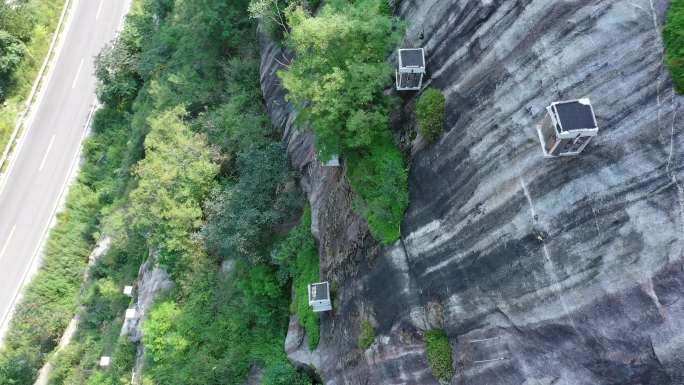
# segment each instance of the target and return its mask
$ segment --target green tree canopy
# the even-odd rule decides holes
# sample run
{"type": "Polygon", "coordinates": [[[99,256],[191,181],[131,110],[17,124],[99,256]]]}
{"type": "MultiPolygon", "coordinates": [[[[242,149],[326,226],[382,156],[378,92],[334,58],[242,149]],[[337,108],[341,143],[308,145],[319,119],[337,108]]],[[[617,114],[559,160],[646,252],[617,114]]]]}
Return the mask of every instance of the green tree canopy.
{"type": "Polygon", "coordinates": [[[145,140],[145,158],[135,167],[135,173],[139,180],[137,187],[130,193],[130,204],[126,216],[132,228],[147,239],[150,246],[160,252],[159,262],[172,266],[176,257],[183,253],[193,251],[194,244],[189,235],[201,226],[202,212],[201,203],[214,187],[218,166],[213,160],[217,155],[206,143],[200,135],[192,133],[182,120],[185,113],[180,106],[150,119],[150,131],[145,140]]]}
{"type": "Polygon", "coordinates": [[[269,255],[266,249],[272,238],[272,229],[297,210],[299,204],[297,191],[287,187],[287,183],[292,180],[293,175],[289,168],[288,160],[282,145],[277,143],[271,143],[264,146],[254,146],[239,154],[238,159],[239,181],[233,185],[229,184],[207,204],[208,218],[207,223],[203,230],[208,250],[213,254],[226,258],[243,258],[253,262],[265,260],[269,255]]]}
{"type": "Polygon", "coordinates": [[[26,48],[23,42],[18,38],[3,30],[0,30],[0,101],[4,100],[13,81],[12,76],[25,54],[26,48]]]}
{"type": "Polygon", "coordinates": [[[296,56],[286,70],[278,72],[283,84],[288,91],[288,98],[300,110],[300,120],[311,128],[316,137],[316,146],[321,160],[326,161],[334,155],[342,155],[347,163],[349,179],[354,190],[363,199],[357,200],[356,211],[366,218],[373,236],[384,243],[394,242],[399,237],[401,221],[408,203],[407,176],[402,156],[394,144],[389,125],[389,114],[394,101],[383,93],[391,80],[392,69],[386,58],[402,37],[403,26],[389,11],[386,0],[359,0],[352,3],[340,0],[328,2],[315,17],[301,7],[290,9],[287,14],[291,29],[288,42],[296,56]]]}
{"type": "Polygon", "coordinates": [[[289,44],[297,56],[287,70],[278,73],[289,93],[287,97],[299,107],[303,121],[309,124],[316,135],[316,145],[324,160],[335,154],[340,154],[350,150],[370,147],[377,136],[382,134],[388,129],[389,99],[382,95],[393,70],[386,59],[401,37],[400,23],[388,14],[383,1],[373,0],[360,0],[351,5],[345,2],[334,1],[324,7],[318,16],[312,17],[302,6],[287,12],[290,29],[289,44]]]}

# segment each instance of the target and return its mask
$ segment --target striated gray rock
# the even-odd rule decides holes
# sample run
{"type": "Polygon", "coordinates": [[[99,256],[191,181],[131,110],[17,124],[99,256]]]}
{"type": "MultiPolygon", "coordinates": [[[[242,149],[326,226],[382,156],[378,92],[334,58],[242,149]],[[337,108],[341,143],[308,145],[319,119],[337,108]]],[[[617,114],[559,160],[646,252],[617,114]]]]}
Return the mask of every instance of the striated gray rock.
{"type": "Polygon", "coordinates": [[[144,345],[140,343],[143,337],[142,323],[146,316],[153,306],[156,299],[160,296],[170,292],[173,288],[173,282],[166,271],[155,264],[156,253],[150,252],[151,257],[140,266],[136,289],[137,295],[137,302],[135,306],[137,318],[130,320],[125,320],[120,333],[121,336],[128,336],[130,341],[137,344],[136,359],[131,382],[133,384],[141,384],[143,381],[143,373],[145,357],[144,345]]]}
{"type": "Polygon", "coordinates": [[[273,125],[283,131],[283,140],[287,146],[287,150],[294,168],[300,172],[300,184],[311,205],[312,213],[312,233],[319,242],[321,253],[330,257],[321,260],[321,269],[324,275],[345,272],[349,273],[370,253],[374,253],[378,246],[370,235],[366,222],[352,211],[352,198],[350,185],[344,177],[344,164],[340,167],[324,167],[316,157],[316,151],[313,145],[313,134],[304,130],[298,130],[295,124],[296,114],[291,105],[285,101],[285,93],[276,74],[281,67],[280,63],[287,61],[287,55],[275,44],[269,41],[264,35],[260,33],[262,50],[261,71],[261,80],[262,90],[273,125]]]}
{"type": "Polygon", "coordinates": [[[253,366],[250,370],[248,377],[244,385],[261,385],[263,379],[264,373],[263,369],[260,368],[256,366],[253,366]]]}
{"type": "Polygon", "coordinates": [[[321,355],[315,351],[309,351],[306,332],[300,324],[297,315],[291,315],[289,323],[287,335],[284,346],[284,350],[291,361],[295,366],[308,370],[314,370],[321,365],[319,359],[321,355]]]}
{"type": "Polygon", "coordinates": [[[173,288],[173,284],[167,272],[155,264],[155,258],[149,258],[146,262],[142,264],[139,270],[137,285],[137,302],[134,307],[136,310],[136,319],[126,320],[122,326],[121,335],[127,335],[132,342],[139,342],[142,338],[142,322],[145,317],[154,304],[155,299],[162,294],[167,293],[173,288]]]}
{"type": "MultiPolygon", "coordinates": [[[[293,108],[285,103],[276,75],[278,47],[262,40],[262,87],[273,122],[282,129],[294,165],[302,171],[302,184],[311,202],[314,216],[313,231],[320,243],[322,274],[337,283],[335,312],[323,317],[318,370],[326,384],[435,384],[425,363],[420,332],[432,328],[444,328],[452,341],[456,372],[451,384],[684,385],[684,178],[682,165],[684,98],[674,95],[664,63],[660,32],[669,0],[550,1],[546,0],[406,0],[398,3],[397,13],[408,23],[405,46],[425,46],[428,60],[428,85],[441,89],[447,97],[446,134],[433,146],[416,139],[410,146],[410,206],[402,227],[402,241],[381,250],[370,238],[364,222],[351,212],[349,188],[341,169],[322,169],[314,159],[311,136],[295,129],[293,108]],[[544,107],[551,102],[589,96],[596,112],[600,131],[581,157],[544,160],[534,127],[543,119],[544,107]],[[363,314],[371,314],[378,324],[376,345],[361,353],[355,343],[363,314]]],[[[414,94],[407,94],[397,122],[397,130],[412,131],[411,110],[414,94]]]]}

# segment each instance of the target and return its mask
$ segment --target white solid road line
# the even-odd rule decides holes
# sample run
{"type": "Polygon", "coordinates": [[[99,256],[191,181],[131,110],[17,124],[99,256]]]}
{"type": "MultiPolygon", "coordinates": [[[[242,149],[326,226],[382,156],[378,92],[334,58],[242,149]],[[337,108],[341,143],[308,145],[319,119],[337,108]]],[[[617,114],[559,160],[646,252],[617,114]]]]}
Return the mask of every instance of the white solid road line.
{"type": "Polygon", "coordinates": [[[101,12],[104,1],[105,0],[101,0],[99,4],[95,19],[98,20],[101,12]]]}
{"type": "Polygon", "coordinates": [[[78,79],[84,63],[84,59],[81,59],[77,72],[72,84],[72,88],[73,90],[76,86],[77,82],[78,79]]]}
{"type": "Polygon", "coordinates": [[[48,146],[45,154],[42,160],[38,171],[41,172],[44,167],[45,164],[51,149],[54,143],[55,137],[55,135],[53,135],[48,146]]]}
{"type": "Polygon", "coordinates": [[[15,232],[16,228],[16,223],[12,228],[10,233],[1,251],[0,252],[0,259],[1,261],[3,257],[9,244],[15,232]]]}

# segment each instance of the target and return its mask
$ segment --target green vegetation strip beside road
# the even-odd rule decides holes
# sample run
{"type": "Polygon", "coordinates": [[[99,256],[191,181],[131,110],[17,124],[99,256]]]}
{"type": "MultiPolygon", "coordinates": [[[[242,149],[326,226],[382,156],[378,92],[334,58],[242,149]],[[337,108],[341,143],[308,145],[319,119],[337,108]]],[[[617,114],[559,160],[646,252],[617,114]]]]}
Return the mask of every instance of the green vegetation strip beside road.
{"type": "Polygon", "coordinates": [[[663,32],[666,49],[666,62],[671,72],[676,91],[681,94],[684,94],[684,0],[672,0],[667,16],[666,24],[663,32]]]}
{"type": "Polygon", "coordinates": [[[0,154],[5,149],[18,117],[25,107],[26,100],[30,93],[34,82],[49,50],[51,40],[57,26],[62,10],[65,5],[65,0],[27,0],[29,1],[0,2],[0,154]]]}
{"type": "MultiPolygon", "coordinates": [[[[139,264],[148,258],[169,272],[176,287],[155,305],[144,324],[145,384],[241,384],[254,364],[265,370],[264,384],[310,384],[309,378],[292,367],[282,350],[288,323],[291,286],[318,276],[318,256],[310,230],[310,213],[289,236],[286,226],[302,212],[302,200],[277,133],[270,125],[261,99],[255,25],[247,16],[247,1],[165,2],[137,0],[118,41],[97,59],[98,96],[103,106],[94,116],[93,134],[86,144],[85,163],[63,216],[73,220],[68,247],[80,246],[76,251],[46,257],[46,263],[20,306],[20,315],[47,302],[62,305],[38,319],[17,318],[12,322],[11,342],[0,353],[0,384],[30,383],[78,306],[81,322],[72,342],[52,359],[54,367],[49,384],[129,384],[135,349],[130,342],[118,337],[124,310],[131,304],[120,289],[134,280],[139,264]],[[112,237],[112,248],[96,263],[79,296],[80,281],[88,252],[99,232],[112,237]],[[72,258],[59,267],[75,270],[69,277],[48,269],[54,257],[61,262],[67,255],[72,258]],[[101,355],[113,356],[113,365],[106,369],[96,366],[101,355]],[[233,260],[233,268],[223,272],[221,265],[226,260],[233,260]],[[297,255],[287,253],[288,247],[298,249],[297,255]],[[36,296],[29,295],[34,286],[40,289],[36,296]]],[[[318,337],[316,319],[307,325],[314,346],[318,337]]],[[[299,316],[314,319],[308,308],[299,316]]],[[[65,226],[61,221],[49,240],[65,226]]]]}
{"type": "MultiPolygon", "coordinates": [[[[118,41],[97,58],[98,97],[104,106],[94,115],[93,134],[85,145],[85,162],[67,208],[49,239],[61,253],[49,251],[43,268],[29,288],[11,328],[7,346],[0,353],[0,384],[31,383],[77,307],[82,321],[71,344],[51,358],[55,367],[49,384],[129,384],[135,348],[118,334],[125,309],[131,303],[120,291],[135,278],[138,265],[147,259],[169,272],[175,288],[158,301],[144,322],[145,384],[242,384],[253,366],[264,369],[264,385],[312,383],[308,377],[291,366],[283,350],[290,308],[297,315],[308,335],[311,350],[319,343],[319,319],[307,305],[306,285],[319,279],[317,246],[310,232],[312,214],[306,209],[280,139],[281,133],[271,127],[260,92],[259,56],[255,24],[248,16],[248,0],[169,1],[137,0],[118,41]],[[87,254],[100,233],[112,237],[112,248],[94,265],[87,281],[79,288],[87,254]],[[102,354],[114,357],[111,368],[99,368],[96,363],[102,354]],[[293,290],[296,298],[288,307],[293,290]],[[299,224],[289,230],[299,216],[299,224]]],[[[296,61],[281,75],[294,101],[312,100],[301,115],[314,126],[323,158],[339,150],[349,165],[349,177],[359,197],[356,208],[368,219],[372,234],[387,244],[396,239],[407,201],[405,164],[390,131],[387,116],[394,102],[383,94],[392,70],[384,59],[401,36],[401,28],[381,0],[361,0],[352,4],[340,1],[329,2],[315,18],[302,8],[289,7],[287,13],[291,33],[284,36],[298,54],[296,61]],[[307,87],[324,87],[319,94],[308,94],[307,87]],[[341,119],[327,119],[331,113],[341,119]]]]}
{"type": "MultiPolygon", "coordinates": [[[[69,321],[73,316],[79,304],[99,303],[100,299],[94,292],[108,292],[109,298],[116,297],[110,284],[108,290],[103,286],[96,290],[89,284],[84,296],[79,296],[84,270],[103,215],[119,192],[123,190],[128,182],[127,159],[122,155],[126,152],[129,135],[127,106],[105,100],[105,106],[95,114],[92,124],[93,132],[84,145],[84,160],[76,183],[69,191],[65,210],[60,214],[56,225],[49,235],[43,263],[37,274],[26,288],[7,332],[5,344],[0,352],[0,385],[33,383],[38,371],[50,352],[54,349],[69,321]]],[[[97,315],[86,313],[81,327],[96,324],[91,328],[101,331],[108,330],[109,335],[118,334],[118,329],[89,320],[97,315]]],[[[77,350],[70,346],[64,354],[69,357],[77,350]]],[[[137,257],[127,263],[134,265],[141,260],[137,257]]],[[[121,40],[125,41],[131,37],[124,33],[121,40]]],[[[107,312],[99,316],[104,320],[107,312]]],[[[95,273],[95,279],[100,277],[95,273]]]]}

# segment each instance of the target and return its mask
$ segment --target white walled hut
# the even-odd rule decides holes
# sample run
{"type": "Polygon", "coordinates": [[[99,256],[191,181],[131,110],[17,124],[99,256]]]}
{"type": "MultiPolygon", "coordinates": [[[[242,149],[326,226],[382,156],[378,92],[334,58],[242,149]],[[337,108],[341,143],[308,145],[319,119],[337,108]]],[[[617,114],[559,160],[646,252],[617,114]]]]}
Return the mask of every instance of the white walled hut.
{"type": "Polygon", "coordinates": [[[329,284],[326,280],[325,282],[313,283],[308,285],[309,304],[314,312],[323,312],[332,310],[332,306],[330,296],[329,284]]]}
{"type": "Polygon", "coordinates": [[[423,77],[426,72],[426,65],[424,52],[424,48],[412,48],[408,49],[398,49],[398,67],[395,73],[396,83],[396,89],[400,91],[415,90],[420,90],[422,85],[423,77]]]}
{"type": "Polygon", "coordinates": [[[111,362],[111,357],[107,356],[103,356],[100,358],[99,365],[101,367],[106,367],[110,366],[111,362]]]}
{"type": "Polygon", "coordinates": [[[593,108],[588,98],[556,102],[547,107],[547,113],[541,125],[537,126],[537,131],[545,157],[572,156],[580,154],[594,136],[598,135],[598,128],[593,108]]]}
{"type": "Polygon", "coordinates": [[[135,308],[130,308],[125,311],[125,320],[130,320],[137,319],[137,313],[135,308]]]}
{"type": "Polygon", "coordinates": [[[333,154],[327,161],[322,162],[322,165],[325,167],[340,167],[341,163],[340,162],[339,156],[337,154],[333,154]]]}
{"type": "Polygon", "coordinates": [[[123,293],[125,295],[129,297],[132,297],[133,295],[133,286],[124,286],[123,293]]]}

